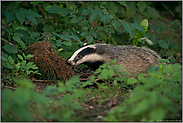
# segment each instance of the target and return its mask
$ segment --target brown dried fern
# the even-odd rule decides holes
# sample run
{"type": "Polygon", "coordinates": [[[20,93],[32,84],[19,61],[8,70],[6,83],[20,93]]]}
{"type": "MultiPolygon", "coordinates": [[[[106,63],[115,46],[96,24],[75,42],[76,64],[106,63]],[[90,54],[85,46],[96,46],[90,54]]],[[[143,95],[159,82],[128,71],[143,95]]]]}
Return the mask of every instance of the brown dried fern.
{"type": "Polygon", "coordinates": [[[34,62],[36,62],[35,63],[39,69],[42,75],[42,78],[44,75],[44,79],[48,79],[57,80],[57,79],[66,80],[74,75],[74,71],[67,65],[65,64],[66,62],[66,60],[61,57],[56,55],[56,51],[49,41],[45,40],[42,42],[35,43],[29,47],[29,53],[33,54],[35,56],[30,60],[34,62]]]}

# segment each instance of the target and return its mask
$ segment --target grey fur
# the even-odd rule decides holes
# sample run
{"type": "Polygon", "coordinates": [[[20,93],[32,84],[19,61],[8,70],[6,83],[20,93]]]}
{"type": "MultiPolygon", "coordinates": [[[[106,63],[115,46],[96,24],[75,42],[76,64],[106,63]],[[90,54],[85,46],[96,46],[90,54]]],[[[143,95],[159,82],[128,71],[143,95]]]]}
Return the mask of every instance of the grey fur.
{"type": "MultiPolygon", "coordinates": [[[[115,46],[107,44],[95,44],[90,46],[95,47],[96,51],[96,54],[98,54],[102,56],[102,61],[106,62],[110,62],[108,61],[111,60],[117,59],[116,64],[120,65],[126,69],[126,71],[132,74],[135,72],[133,71],[137,71],[141,73],[147,73],[149,66],[157,66],[158,63],[157,59],[161,59],[157,54],[155,51],[145,48],[141,47],[131,46],[115,46]]],[[[88,62],[90,62],[89,60],[88,62]]]]}

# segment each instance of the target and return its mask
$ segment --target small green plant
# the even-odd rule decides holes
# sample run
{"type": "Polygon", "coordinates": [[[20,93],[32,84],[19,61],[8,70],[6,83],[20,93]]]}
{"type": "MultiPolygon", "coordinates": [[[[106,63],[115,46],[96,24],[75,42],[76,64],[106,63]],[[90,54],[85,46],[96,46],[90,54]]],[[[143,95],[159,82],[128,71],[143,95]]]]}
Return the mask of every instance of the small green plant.
{"type": "Polygon", "coordinates": [[[86,95],[88,91],[81,88],[80,87],[78,83],[79,81],[79,77],[75,76],[64,83],[62,82],[58,82],[58,87],[54,86],[49,86],[41,93],[36,92],[33,83],[27,80],[15,80],[15,82],[20,86],[14,90],[4,89],[2,92],[2,113],[1,115],[2,121],[38,121],[36,120],[43,121],[80,121],[80,116],[74,111],[82,112],[82,107],[80,104],[85,101],[86,101],[86,95]]]}
{"type": "MultiPolygon", "coordinates": [[[[1,95],[1,109],[2,107],[1,117],[2,121],[8,122],[17,121],[35,121],[34,117],[33,117],[29,111],[29,106],[30,102],[32,103],[36,103],[45,104],[48,102],[46,98],[39,93],[37,93],[32,91],[30,91],[36,87],[30,81],[26,80],[15,80],[15,84],[16,83],[21,87],[16,88],[16,90],[14,90],[6,89],[2,90],[1,95]]],[[[38,108],[34,111],[36,112],[39,112],[40,110],[38,108]]]]}
{"type": "Polygon", "coordinates": [[[11,83],[12,79],[14,78],[18,79],[16,78],[27,78],[29,75],[29,77],[34,74],[36,74],[40,75],[39,71],[38,73],[38,67],[33,63],[35,62],[27,62],[29,59],[33,57],[33,55],[29,54],[26,56],[23,52],[23,56],[19,55],[19,54],[17,55],[18,59],[16,62],[11,56],[5,57],[7,56],[1,56],[2,65],[4,68],[5,69],[2,74],[3,75],[3,79],[6,80],[6,79],[10,81],[7,82],[11,83]],[[11,75],[9,73],[10,71],[11,75]]]}
{"type": "Polygon", "coordinates": [[[129,93],[129,97],[117,107],[109,112],[107,117],[104,118],[104,121],[147,121],[156,121],[170,120],[168,119],[175,120],[181,120],[181,115],[179,115],[181,111],[182,107],[182,73],[181,68],[183,67],[179,64],[173,64],[175,65],[170,64],[167,66],[163,63],[164,64],[160,63],[159,66],[161,68],[149,71],[148,76],[144,77],[144,75],[139,75],[138,78],[136,87],[129,93]]]}

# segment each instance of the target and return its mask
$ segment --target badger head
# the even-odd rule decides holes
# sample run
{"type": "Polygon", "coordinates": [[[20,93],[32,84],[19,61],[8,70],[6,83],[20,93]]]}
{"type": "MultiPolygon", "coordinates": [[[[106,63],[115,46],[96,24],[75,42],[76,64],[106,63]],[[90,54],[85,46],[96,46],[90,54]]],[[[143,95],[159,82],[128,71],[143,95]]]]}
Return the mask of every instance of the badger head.
{"type": "Polygon", "coordinates": [[[81,64],[85,64],[94,69],[94,70],[98,68],[99,66],[105,62],[105,58],[101,55],[103,54],[102,50],[98,47],[96,46],[99,46],[95,44],[91,45],[84,44],[83,46],[76,51],[74,53],[71,57],[67,62],[69,65],[75,66],[81,64]]]}

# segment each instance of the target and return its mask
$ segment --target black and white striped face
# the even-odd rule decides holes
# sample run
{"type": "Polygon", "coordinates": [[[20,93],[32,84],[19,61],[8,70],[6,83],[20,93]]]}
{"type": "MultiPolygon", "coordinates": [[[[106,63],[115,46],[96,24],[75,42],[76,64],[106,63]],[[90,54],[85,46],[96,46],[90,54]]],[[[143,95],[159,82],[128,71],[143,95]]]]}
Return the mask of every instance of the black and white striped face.
{"type": "Polygon", "coordinates": [[[67,62],[69,64],[75,66],[81,64],[90,63],[90,64],[100,61],[104,61],[103,57],[99,54],[97,54],[96,49],[96,45],[85,45],[83,46],[77,50],[67,62]]]}

